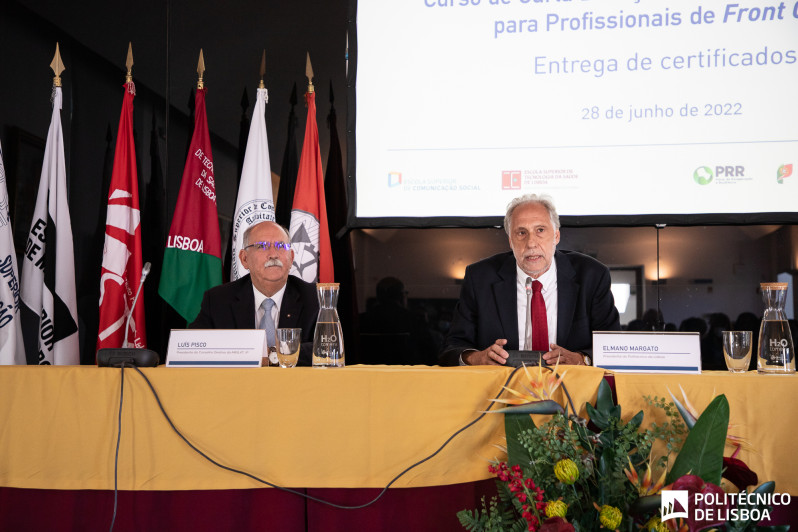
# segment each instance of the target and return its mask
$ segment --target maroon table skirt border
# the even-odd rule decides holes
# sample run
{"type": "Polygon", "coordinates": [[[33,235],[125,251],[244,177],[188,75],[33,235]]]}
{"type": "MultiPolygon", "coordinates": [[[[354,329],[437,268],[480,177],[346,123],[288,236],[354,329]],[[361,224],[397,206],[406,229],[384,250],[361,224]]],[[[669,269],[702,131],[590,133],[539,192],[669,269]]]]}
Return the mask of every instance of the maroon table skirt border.
{"type": "MultiPolygon", "coordinates": [[[[147,531],[237,532],[258,531],[301,532],[310,531],[340,532],[447,531],[464,530],[455,516],[459,510],[479,508],[483,494],[488,501],[496,492],[495,481],[490,479],[478,482],[435,487],[390,489],[375,503],[365,508],[348,510],[336,508],[276,489],[119,492],[116,518],[113,531],[118,532],[147,531]]],[[[44,531],[55,532],[109,530],[113,516],[114,493],[110,491],[78,490],[47,490],[0,488],[0,531],[44,531]]],[[[359,506],[372,500],[383,490],[377,489],[300,489],[302,493],[343,506],[359,506]]]]}
{"type": "MultiPolygon", "coordinates": [[[[114,532],[148,531],[236,532],[257,531],[302,532],[310,531],[339,532],[427,532],[464,531],[456,517],[458,510],[480,508],[483,495],[488,500],[496,494],[495,481],[491,479],[479,482],[437,487],[390,489],[375,503],[360,509],[340,509],[276,489],[119,492],[114,532]]],[[[0,530],[21,532],[46,530],[50,532],[109,530],[112,518],[114,495],[112,491],[83,491],[0,488],[0,530]]],[[[382,490],[376,489],[301,489],[302,493],[343,506],[358,506],[373,500],[382,490]]],[[[794,497],[788,507],[774,507],[769,525],[798,525],[798,497],[794,497]]]]}

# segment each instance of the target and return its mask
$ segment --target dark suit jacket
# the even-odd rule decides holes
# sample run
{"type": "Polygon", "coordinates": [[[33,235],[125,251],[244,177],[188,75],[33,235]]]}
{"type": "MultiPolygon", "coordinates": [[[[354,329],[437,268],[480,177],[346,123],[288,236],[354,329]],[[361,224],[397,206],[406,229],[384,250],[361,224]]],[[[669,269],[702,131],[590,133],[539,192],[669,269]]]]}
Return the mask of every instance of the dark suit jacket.
{"type": "MultiPolygon", "coordinates": [[[[256,329],[253,286],[250,276],[246,275],[238,280],[211,288],[204,293],[199,315],[188,327],[200,329],[256,329]]],[[[303,366],[311,366],[312,344],[319,307],[315,286],[289,274],[280,310],[280,314],[277,327],[302,329],[302,343],[298,365],[303,366]]]]}
{"type": "MultiPolygon", "coordinates": [[[[482,260],[467,267],[459,301],[455,309],[452,324],[439,357],[440,365],[457,365],[462,352],[467,349],[484,350],[498,339],[508,339],[504,349],[519,349],[516,289],[516,261],[511,251],[482,260]]],[[[620,330],[619,315],[614,305],[614,299],[610,290],[611,282],[608,268],[593,258],[576,252],[556,251],[554,258],[556,262],[558,294],[557,344],[571,351],[579,351],[592,354],[592,331],[597,330],[620,330]]]]}

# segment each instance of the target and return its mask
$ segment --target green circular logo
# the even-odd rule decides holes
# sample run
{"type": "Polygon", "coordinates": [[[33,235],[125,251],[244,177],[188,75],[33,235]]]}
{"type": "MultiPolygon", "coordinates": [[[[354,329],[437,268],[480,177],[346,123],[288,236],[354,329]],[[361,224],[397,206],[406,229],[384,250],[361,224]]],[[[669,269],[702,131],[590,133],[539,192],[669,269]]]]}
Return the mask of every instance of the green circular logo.
{"type": "Polygon", "coordinates": [[[696,169],[693,174],[693,178],[697,184],[702,185],[706,185],[710,183],[713,179],[713,174],[711,168],[706,166],[701,166],[696,169]]]}

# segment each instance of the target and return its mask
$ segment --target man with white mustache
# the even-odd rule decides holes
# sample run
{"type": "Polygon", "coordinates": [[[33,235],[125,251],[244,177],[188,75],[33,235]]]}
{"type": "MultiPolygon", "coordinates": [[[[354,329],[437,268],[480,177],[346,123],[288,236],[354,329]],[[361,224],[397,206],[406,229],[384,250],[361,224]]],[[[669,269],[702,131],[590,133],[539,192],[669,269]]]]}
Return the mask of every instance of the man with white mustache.
{"type": "Polygon", "coordinates": [[[439,357],[440,365],[504,365],[509,355],[507,350],[527,349],[542,351],[544,360],[548,363],[591,365],[592,332],[598,330],[620,330],[619,315],[615,307],[608,268],[591,257],[573,251],[557,251],[556,247],[560,240],[559,219],[551,198],[545,195],[528,194],[512,200],[507,208],[504,224],[512,251],[490,257],[467,267],[459,300],[454,312],[452,324],[439,357]],[[533,298],[538,298],[547,319],[540,325],[536,342],[534,325],[530,326],[534,309],[533,298]]]}
{"type": "Polygon", "coordinates": [[[275,328],[302,328],[302,342],[298,365],[311,366],[312,344],[319,307],[315,286],[289,274],[294,256],[288,232],[281,226],[273,222],[265,221],[249,227],[243,234],[243,245],[239,255],[242,265],[250,273],[235,281],[211,288],[205,292],[198,317],[190,324],[190,328],[211,329],[253,329],[264,319],[265,309],[270,307],[270,312],[275,328]],[[268,298],[273,302],[268,305],[262,305],[268,298]]]}

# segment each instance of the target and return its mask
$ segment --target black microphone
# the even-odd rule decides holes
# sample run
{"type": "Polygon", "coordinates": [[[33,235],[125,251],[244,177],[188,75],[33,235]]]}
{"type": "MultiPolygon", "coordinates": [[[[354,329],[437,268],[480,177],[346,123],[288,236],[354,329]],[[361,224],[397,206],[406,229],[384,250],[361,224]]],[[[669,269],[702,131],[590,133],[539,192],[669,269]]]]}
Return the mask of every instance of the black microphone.
{"type": "Polygon", "coordinates": [[[140,282],[125,324],[125,333],[123,343],[121,348],[103,348],[97,351],[97,363],[99,367],[120,367],[124,365],[130,366],[147,367],[154,367],[158,365],[159,361],[159,355],[154,351],[149,349],[130,347],[128,339],[130,321],[137,303],[142,287],[151,269],[151,262],[146,262],[143,268],[140,282]]]}

